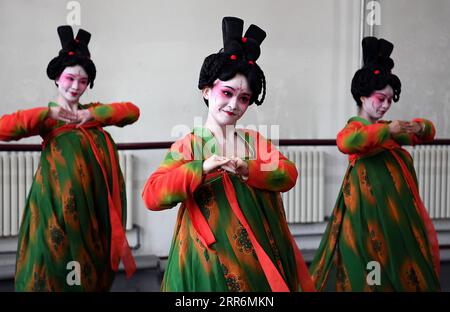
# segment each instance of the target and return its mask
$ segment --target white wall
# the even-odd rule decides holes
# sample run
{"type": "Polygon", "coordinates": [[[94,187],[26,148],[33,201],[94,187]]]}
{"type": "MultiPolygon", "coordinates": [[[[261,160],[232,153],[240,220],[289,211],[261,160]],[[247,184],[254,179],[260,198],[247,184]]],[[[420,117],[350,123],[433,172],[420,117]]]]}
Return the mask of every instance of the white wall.
{"type": "MultiPolygon", "coordinates": [[[[198,74],[204,58],[222,47],[221,18],[227,15],[235,15],[244,19],[247,25],[255,23],[267,31],[268,35],[262,46],[262,55],[258,62],[266,73],[268,86],[267,100],[260,108],[252,107],[242,121],[243,125],[254,124],[281,125],[281,136],[285,138],[332,138],[354,109],[348,89],[351,76],[357,65],[358,49],[359,1],[309,0],[255,1],[220,1],[200,0],[146,1],[142,0],[120,1],[81,0],[81,26],[92,33],[90,48],[98,73],[94,88],[86,93],[82,99],[85,102],[96,100],[106,102],[121,100],[131,100],[141,108],[142,116],[138,123],[124,129],[111,129],[117,142],[169,140],[172,127],[178,124],[192,125],[194,116],[206,116],[206,107],[197,88],[198,74]]],[[[56,88],[44,72],[49,61],[61,49],[55,27],[66,23],[66,1],[44,0],[0,0],[0,57],[3,66],[0,74],[1,114],[25,108],[44,105],[56,96],[56,88]]],[[[40,142],[36,139],[29,142],[40,142]]]]}
{"type": "MultiPolygon", "coordinates": [[[[255,23],[265,29],[268,35],[262,46],[262,55],[259,61],[267,76],[268,86],[267,101],[260,107],[252,107],[242,121],[242,125],[255,124],[280,125],[280,136],[284,138],[333,138],[349,116],[356,111],[349,89],[351,78],[358,66],[359,56],[360,1],[311,0],[247,1],[174,0],[170,1],[121,0],[81,0],[81,26],[92,33],[91,54],[99,70],[94,89],[87,91],[81,101],[109,101],[131,100],[141,108],[142,116],[136,124],[123,129],[110,129],[117,141],[122,142],[172,140],[171,131],[174,126],[181,124],[192,127],[194,116],[206,117],[206,108],[196,87],[201,64],[205,56],[221,48],[221,18],[226,15],[241,16],[248,24],[255,23]]],[[[448,29],[450,29],[450,2],[446,0],[401,0],[391,1],[379,0],[381,7],[381,25],[375,27],[375,35],[384,37],[394,42],[395,71],[403,81],[401,101],[393,106],[387,118],[411,118],[415,116],[430,117],[438,126],[438,137],[446,138],[450,132],[450,125],[446,119],[450,114],[450,62],[448,29]]],[[[44,105],[56,97],[56,89],[45,73],[47,63],[61,49],[55,27],[66,23],[68,1],[44,0],[0,0],[0,93],[2,97],[0,115],[20,109],[44,105]]],[[[22,142],[40,142],[37,138],[22,142]]]]}
{"type": "Polygon", "coordinates": [[[450,42],[450,2],[446,0],[423,1],[419,0],[400,0],[390,1],[382,0],[381,25],[375,28],[375,35],[386,38],[395,44],[393,55],[395,66],[393,70],[400,77],[402,84],[402,91],[399,102],[394,104],[388,117],[394,119],[410,119],[418,116],[422,116],[431,119],[436,125],[438,138],[450,138],[450,42]]]}

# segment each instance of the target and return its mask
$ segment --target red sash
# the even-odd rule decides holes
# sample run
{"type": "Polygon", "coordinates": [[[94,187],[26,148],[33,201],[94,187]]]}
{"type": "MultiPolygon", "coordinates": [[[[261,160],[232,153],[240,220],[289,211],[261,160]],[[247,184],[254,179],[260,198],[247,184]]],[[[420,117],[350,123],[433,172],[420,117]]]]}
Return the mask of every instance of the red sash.
{"type": "MultiPolygon", "coordinates": [[[[239,206],[236,195],[235,190],[227,172],[223,171],[221,174],[225,192],[233,212],[247,232],[263,271],[270,286],[272,291],[277,292],[289,292],[289,288],[275,265],[259,243],[256,237],[239,206]]],[[[192,223],[198,235],[201,242],[207,247],[215,243],[215,239],[211,229],[207,221],[194,199],[191,196],[187,201],[188,212],[192,223]]],[[[291,234],[290,239],[293,246],[297,268],[298,277],[303,291],[315,291],[314,285],[311,279],[300,251],[291,234]]]]}
{"type": "Polygon", "coordinates": [[[108,199],[111,228],[111,250],[110,259],[112,269],[117,272],[120,260],[121,258],[124,265],[125,271],[128,278],[132,276],[136,269],[135,262],[126,238],[125,232],[122,223],[122,207],[120,195],[118,165],[113,144],[106,133],[97,122],[89,122],[78,128],[73,124],[68,124],[58,128],[49,133],[44,139],[42,144],[44,148],[50,140],[62,133],[79,129],[86,137],[89,141],[92,150],[99,166],[100,166],[108,193],[108,199]],[[100,157],[99,151],[87,129],[94,128],[103,133],[106,142],[111,164],[113,185],[112,186],[112,193],[108,180],[106,169],[100,157]]]}

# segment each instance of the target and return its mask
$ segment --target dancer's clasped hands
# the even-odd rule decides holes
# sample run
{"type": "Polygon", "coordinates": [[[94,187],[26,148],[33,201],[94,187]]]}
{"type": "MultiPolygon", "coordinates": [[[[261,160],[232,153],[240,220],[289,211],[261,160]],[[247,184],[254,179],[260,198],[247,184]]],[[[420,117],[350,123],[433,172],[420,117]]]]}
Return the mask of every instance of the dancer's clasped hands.
{"type": "Polygon", "coordinates": [[[413,121],[411,121],[394,120],[390,123],[389,124],[390,133],[392,134],[407,133],[419,134],[424,131],[423,130],[423,126],[421,123],[413,121]]]}
{"type": "Polygon", "coordinates": [[[248,167],[247,162],[238,157],[229,157],[213,155],[207,159],[203,163],[203,173],[206,174],[216,169],[220,168],[224,170],[241,176],[241,178],[246,179],[248,178],[248,167]]]}
{"type": "Polygon", "coordinates": [[[50,108],[49,115],[50,118],[72,124],[77,124],[77,127],[79,127],[93,119],[93,115],[88,109],[84,109],[74,112],[59,106],[55,106],[50,108]]]}

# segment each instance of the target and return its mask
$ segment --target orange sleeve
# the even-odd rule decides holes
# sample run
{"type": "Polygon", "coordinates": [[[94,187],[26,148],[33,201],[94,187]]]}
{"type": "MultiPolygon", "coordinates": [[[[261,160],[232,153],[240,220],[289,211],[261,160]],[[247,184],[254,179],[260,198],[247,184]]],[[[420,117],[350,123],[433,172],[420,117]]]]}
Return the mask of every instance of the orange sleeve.
{"type": "Polygon", "coordinates": [[[344,129],[338,133],[336,142],[339,150],[345,154],[364,154],[372,151],[381,146],[384,142],[390,138],[389,126],[385,123],[378,123],[366,125],[359,121],[349,121],[344,129]]]}
{"type": "Polygon", "coordinates": [[[31,136],[38,135],[41,126],[49,111],[48,107],[42,107],[25,110],[20,110],[12,114],[2,116],[0,119],[0,140],[5,141],[18,140],[22,138],[31,136]]]}
{"type": "Polygon", "coordinates": [[[185,138],[174,143],[169,150],[164,160],[157,170],[149,177],[145,185],[142,193],[142,197],[147,207],[151,210],[160,210],[170,208],[187,199],[189,195],[193,193],[202,182],[203,166],[203,159],[194,159],[194,154],[191,147],[195,139],[193,135],[189,134],[185,138]]]}
{"type": "Polygon", "coordinates": [[[249,132],[254,137],[255,146],[256,159],[247,160],[249,173],[246,183],[253,187],[265,190],[281,192],[287,191],[295,186],[298,174],[295,164],[287,159],[272,143],[257,132],[249,132]]]}
{"type": "Polygon", "coordinates": [[[88,104],[86,108],[90,110],[95,120],[99,122],[104,126],[114,125],[117,126],[122,127],[126,125],[131,124],[138,120],[140,115],[140,111],[137,106],[130,102],[119,102],[117,103],[106,104],[96,103],[88,104]]]}
{"type": "Polygon", "coordinates": [[[430,121],[426,119],[416,118],[411,121],[417,122],[423,125],[424,129],[422,133],[418,135],[411,133],[401,133],[392,135],[393,139],[400,145],[414,145],[433,141],[436,133],[435,125],[430,121]]]}

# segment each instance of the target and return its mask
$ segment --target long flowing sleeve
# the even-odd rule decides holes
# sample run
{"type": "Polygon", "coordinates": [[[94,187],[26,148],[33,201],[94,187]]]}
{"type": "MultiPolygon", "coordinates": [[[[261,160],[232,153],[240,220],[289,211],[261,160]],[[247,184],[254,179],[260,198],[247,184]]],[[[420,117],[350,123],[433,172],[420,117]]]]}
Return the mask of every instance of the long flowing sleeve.
{"type": "Polygon", "coordinates": [[[120,102],[116,103],[106,104],[97,103],[93,103],[86,105],[86,108],[90,110],[95,120],[99,122],[104,126],[114,125],[120,127],[133,123],[138,120],[140,114],[140,110],[137,106],[130,102],[120,102]]]}
{"type": "Polygon", "coordinates": [[[49,109],[46,107],[42,107],[25,110],[20,110],[12,114],[2,116],[0,119],[0,140],[5,141],[18,140],[22,138],[31,136],[39,134],[40,128],[45,118],[47,117],[49,109]]]}
{"type": "Polygon", "coordinates": [[[252,159],[247,161],[249,173],[247,181],[247,184],[256,188],[272,191],[281,192],[287,191],[295,186],[298,174],[295,164],[287,159],[272,143],[257,132],[252,132],[251,135],[254,136],[255,142],[254,146],[255,146],[256,159],[252,159]]]}
{"type": "Polygon", "coordinates": [[[433,141],[435,136],[436,131],[434,124],[430,121],[426,119],[420,118],[416,118],[411,121],[417,122],[424,125],[424,131],[419,135],[411,133],[400,133],[391,136],[398,144],[403,145],[414,145],[433,141]]]}
{"type": "Polygon", "coordinates": [[[185,138],[174,143],[169,150],[163,162],[157,170],[150,176],[145,185],[142,193],[142,197],[147,207],[151,210],[160,210],[170,208],[187,199],[189,195],[193,193],[202,182],[203,166],[203,160],[194,158],[192,144],[195,144],[195,138],[192,134],[188,134],[185,138]]]}
{"type": "Polygon", "coordinates": [[[339,150],[345,154],[363,154],[371,152],[381,147],[382,144],[390,138],[390,133],[388,124],[384,123],[366,124],[356,118],[351,118],[344,129],[338,133],[336,142],[339,150]]]}

